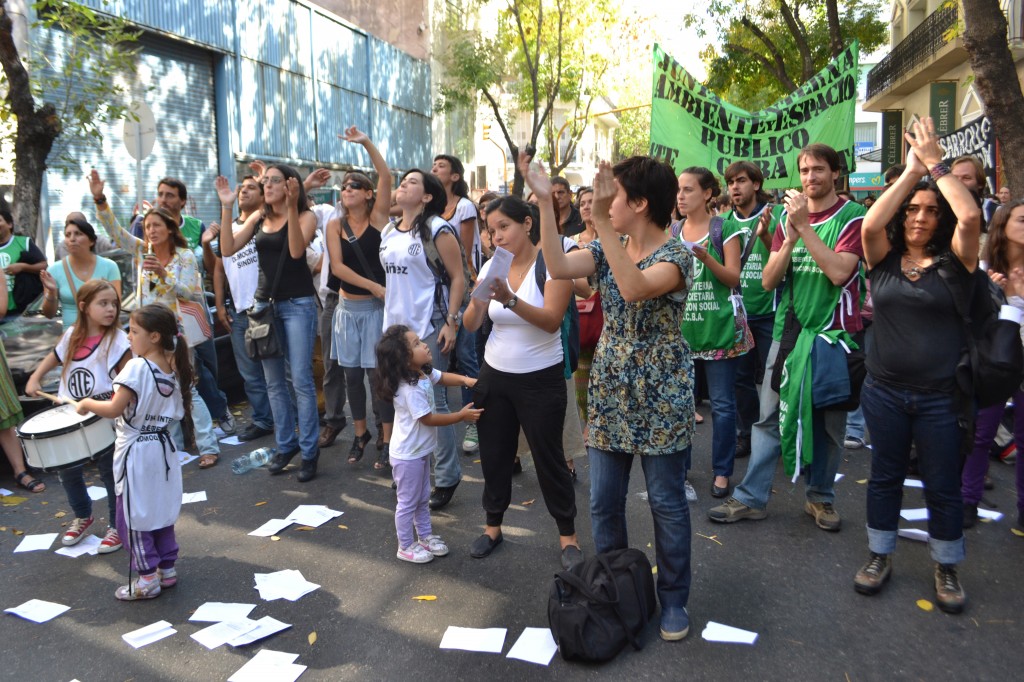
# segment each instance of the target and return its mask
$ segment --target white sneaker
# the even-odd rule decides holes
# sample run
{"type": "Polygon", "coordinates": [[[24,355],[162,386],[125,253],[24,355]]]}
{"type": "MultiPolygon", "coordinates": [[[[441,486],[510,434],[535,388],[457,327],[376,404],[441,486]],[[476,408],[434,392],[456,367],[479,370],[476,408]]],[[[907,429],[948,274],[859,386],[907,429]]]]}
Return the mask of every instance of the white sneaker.
{"type": "Polygon", "coordinates": [[[450,550],[446,543],[438,535],[432,534],[418,540],[419,544],[436,557],[442,557],[448,555],[450,550]]]}
{"type": "Polygon", "coordinates": [[[475,452],[479,450],[479,441],[476,423],[472,423],[466,426],[462,447],[465,452],[475,452]]]}
{"type": "Polygon", "coordinates": [[[686,498],[688,502],[696,502],[698,499],[696,491],[688,480],[684,481],[685,492],[686,498]]]}
{"type": "Polygon", "coordinates": [[[408,547],[399,549],[397,553],[397,558],[404,561],[420,564],[429,562],[433,560],[434,556],[428,549],[418,542],[414,542],[408,547]]]}
{"type": "Polygon", "coordinates": [[[236,431],[236,422],[230,410],[219,420],[219,425],[222,431],[227,435],[233,435],[236,431]]]}

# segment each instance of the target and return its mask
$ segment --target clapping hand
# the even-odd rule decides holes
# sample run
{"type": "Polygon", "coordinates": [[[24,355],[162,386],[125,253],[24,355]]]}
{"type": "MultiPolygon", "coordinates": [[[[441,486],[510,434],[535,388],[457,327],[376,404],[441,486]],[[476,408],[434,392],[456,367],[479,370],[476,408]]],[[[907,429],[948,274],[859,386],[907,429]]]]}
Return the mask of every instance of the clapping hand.
{"type": "Polygon", "coordinates": [[[344,130],[344,134],[339,134],[338,137],[348,142],[359,144],[366,144],[369,140],[368,136],[354,125],[352,125],[344,130]]]}
{"type": "Polygon", "coordinates": [[[600,161],[594,180],[594,198],[592,206],[592,214],[596,221],[598,217],[604,218],[609,216],[612,202],[618,191],[616,187],[611,165],[606,161],[600,161]]]}
{"type": "MultiPolygon", "coordinates": [[[[939,144],[933,119],[929,117],[913,122],[913,135],[905,132],[905,138],[911,151],[924,167],[922,175],[926,175],[930,168],[940,163],[944,155],[943,149],[939,144]]],[[[908,153],[908,169],[912,165],[908,153]]]]}
{"type": "Polygon", "coordinates": [[[295,178],[288,178],[286,182],[286,194],[287,204],[289,208],[298,207],[299,189],[299,181],[295,178]]]}
{"type": "Polygon", "coordinates": [[[96,199],[104,195],[105,182],[101,178],[97,170],[96,169],[92,169],[88,177],[89,186],[93,197],[96,199]]]}
{"type": "Polygon", "coordinates": [[[519,151],[517,166],[526,183],[533,192],[538,200],[547,200],[551,198],[552,194],[552,187],[551,180],[540,161],[531,164],[532,156],[523,151],[519,151]]]}
{"type": "Polygon", "coordinates": [[[215,180],[215,186],[219,200],[222,206],[228,207],[232,207],[237,197],[236,188],[230,186],[229,182],[225,176],[218,176],[215,180]]]}

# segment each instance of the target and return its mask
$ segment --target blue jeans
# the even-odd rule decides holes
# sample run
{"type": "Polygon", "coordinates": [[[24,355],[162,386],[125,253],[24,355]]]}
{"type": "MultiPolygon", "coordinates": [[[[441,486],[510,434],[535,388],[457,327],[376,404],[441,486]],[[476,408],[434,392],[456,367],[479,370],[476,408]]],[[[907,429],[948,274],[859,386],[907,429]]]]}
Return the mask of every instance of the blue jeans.
{"type": "Polygon", "coordinates": [[[737,370],[744,356],[735,358],[711,361],[701,361],[704,370],[708,388],[713,420],[712,451],[712,465],[715,476],[732,477],[736,451],[736,433],[737,411],[735,386],[737,370]]]}
{"type": "MultiPolygon", "coordinates": [[[[92,501],[88,493],[84,478],[84,465],[62,470],[58,472],[59,479],[65,491],[67,498],[76,518],[88,518],[92,516],[92,501]]],[[[116,522],[116,495],[113,472],[113,451],[95,460],[99,471],[100,477],[108,494],[107,498],[108,508],[108,525],[114,527],[116,522]]]]}
{"type": "Polygon", "coordinates": [[[214,339],[209,339],[193,348],[194,357],[193,362],[198,378],[198,389],[212,415],[220,418],[228,414],[228,408],[226,396],[218,387],[217,359],[214,339]]]}
{"type": "MultiPolygon", "coordinates": [[[[691,450],[687,449],[670,455],[639,456],[645,478],[654,527],[657,569],[657,590],[661,607],[685,607],[688,601],[691,579],[691,531],[689,507],[685,494],[685,466],[691,450]]],[[[588,448],[590,459],[591,497],[590,505],[595,553],[601,553],[628,547],[626,520],[626,502],[634,454],[588,448]]]]}
{"type": "MultiPolygon", "coordinates": [[[[209,410],[194,385],[191,390],[192,405],[191,414],[194,426],[197,449],[201,455],[208,454],[219,455],[220,449],[218,441],[213,431],[212,417],[209,410]]],[[[169,432],[179,450],[185,450],[184,436],[181,430],[180,421],[171,421],[168,427],[169,432]]]]}
{"type": "MultiPolygon", "coordinates": [[[[434,455],[434,481],[436,486],[449,487],[457,485],[461,479],[461,463],[457,452],[454,426],[437,427],[437,443],[434,455]]],[[[438,345],[438,333],[443,323],[443,318],[436,313],[432,320],[433,332],[424,341],[430,349],[435,367],[448,367],[449,361],[447,354],[440,353],[438,345]]],[[[449,414],[450,410],[448,405],[447,388],[439,383],[433,386],[435,406],[435,414],[449,414]]]]}
{"type": "MultiPolygon", "coordinates": [[[[478,378],[480,367],[480,363],[477,351],[477,339],[480,331],[471,332],[460,326],[456,340],[456,352],[459,370],[462,375],[472,378],[478,378]]],[[[461,387],[461,392],[463,404],[467,404],[472,401],[472,388],[461,387]]]]}
{"type": "MultiPolygon", "coordinates": [[[[763,509],[767,506],[776,467],[781,455],[779,416],[779,395],[772,388],[769,381],[764,381],[762,385],[760,396],[760,419],[753,427],[751,435],[751,456],[743,480],[734,490],[733,497],[746,506],[756,509],[763,509]]],[[[834,480],[842,454],[846,412],[813,410],[814,450],[812,462],[806,469],[806,501],[829,503],[834,502],[834,480]]],[[[774,340],[769,351],[765,374],[769,377],[779,350],[779,342],[774,340]]]]}
{"type": "Polygon", "coordinates": [[[846,424],[846,438],[857,438],[864,442],[866,430],[865,420],[862,406],[858,406],[857,409],[848,413],[846,424]]]}
{"type": "Polygon", "coordinates": [[[775,319],[774,315],[753,317],[747,319],[755,342],[755,348],[739,358],[736,374],[735,386],[737,433],[739,437],[750,437],[753,424],[758,420],[760,412],[758,385],[762,383],[772,340],[772,334],[775,319]]]}
{"type": "Polygon", "coordinates": [[[231,330],[231,342],[237,369],[243,381],[244,389],[252,410],[252,424],[267,431],[273,428],[273,419],[268,395],[267,386],[261,363],[250,358],[245,349],[245,333],[248,327],[248,319],[246,311],[236,311],[233,306],[229,309],[232,317],[231,330]]]}
{"type": "MultiPolygon", "coordinates": [[[[274,303],[274,323],[284,352],[283,357],[262,360],[274,422],[275,435],[278,451],[285,454],[300,451],[304,460],[314,460],[318,455],[319,419],[316,388],[313,375],[312,361],[317,328],[317,307],[313,296],[278,301],[274,303]],[[298,438],[295,432],[296,418],[299,426],[298,438]],[[289,386],[294,390],[295,398],[293,403],[289,386]]],[[[255,309],[260,310],[266,307],[267,302],[256,302],[255,309]]]]}
{"type": "Polygon", "coordinates": [[[928,513],[929,550],[934,561],[945,564],[956,564],[964,560],[963,507],[961,495],[961,446],[963,434],[957,420],[958,407],[955,395],[936,392],[920,392],[892,386],[879,381],[869,374],[862,388],[861,402],[869,429],[879,436],[873,445],[871,471],[867,492],[867,528],[870,551],[890,555],[895,549],[905,479],[912,441],[916,446],[928,513]]]}

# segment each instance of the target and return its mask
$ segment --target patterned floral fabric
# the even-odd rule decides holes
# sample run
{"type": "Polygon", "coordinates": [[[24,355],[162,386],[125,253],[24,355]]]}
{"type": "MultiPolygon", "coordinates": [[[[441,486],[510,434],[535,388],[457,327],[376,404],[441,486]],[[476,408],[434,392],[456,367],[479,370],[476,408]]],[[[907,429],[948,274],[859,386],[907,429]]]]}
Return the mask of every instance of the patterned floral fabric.
{"type": "Polygon", "coordinates": [[[602,335],[594,354],[588,398],[590,425],[587,445],[604,450],[644,455],[664,455],[680,452],[690,445],[694,426],[693,367],[689,347],[680,331],[686,305],[686,297],[692,283],[692,255],[679,241],[671,240],[637,264],[642,271],[660,262],[674,263],[684,275],[685,285],[683,291],[636,303],[628,303],[623,299],[606,260],[599,239],[586,246],[595,260],[597,285],[601,296],[605,322],[602,335]]]}
{"type": "MultiPolygon", "coordinates": [[[[179,298],[196,301],[202,301],[201,280],[195,255],[186,248],[175,248],[172,258],[166,266],[167,276],[162,279],[153,273],[146,273],[143,286],[142,300],[137,305],[160,303],[171,309],[181,325],[178,303],[179,298]]],[[[146,247],[144,241],[135,237],[123,228],[110,210],[109,205],[98,210],[98,218],[117,246],[133,254],[138,265],[146,254],[146,247]]]]}
{"type": "Polygon", "coordinates": [[[694,352],[692,354],[693,359],[711,361],[729,359],[741,356],[753,349],[755,345],[753,334],[747,322],[745,312],[740,316],[735,316],[735,344],[728,349],[722,349],[694,352]]]}

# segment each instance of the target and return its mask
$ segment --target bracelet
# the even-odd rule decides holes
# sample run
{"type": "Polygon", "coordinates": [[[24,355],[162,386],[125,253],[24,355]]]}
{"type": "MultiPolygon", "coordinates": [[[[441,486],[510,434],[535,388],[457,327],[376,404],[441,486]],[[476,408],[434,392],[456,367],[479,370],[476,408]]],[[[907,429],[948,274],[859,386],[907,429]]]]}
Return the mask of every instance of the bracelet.
{"type": "Polygon", "coordinates": [[[94,201],[97,206],[102,205],[107,203],[107,198],[102,194],[97,197],[94,197],[94,201]]]}
{"type": "Polygon", "coordinates": [[[930,172],[932,179],[936,181],[945,176],[950,174],[951,170],[946,164],[940,162],[931,167],[930,172]]]}

